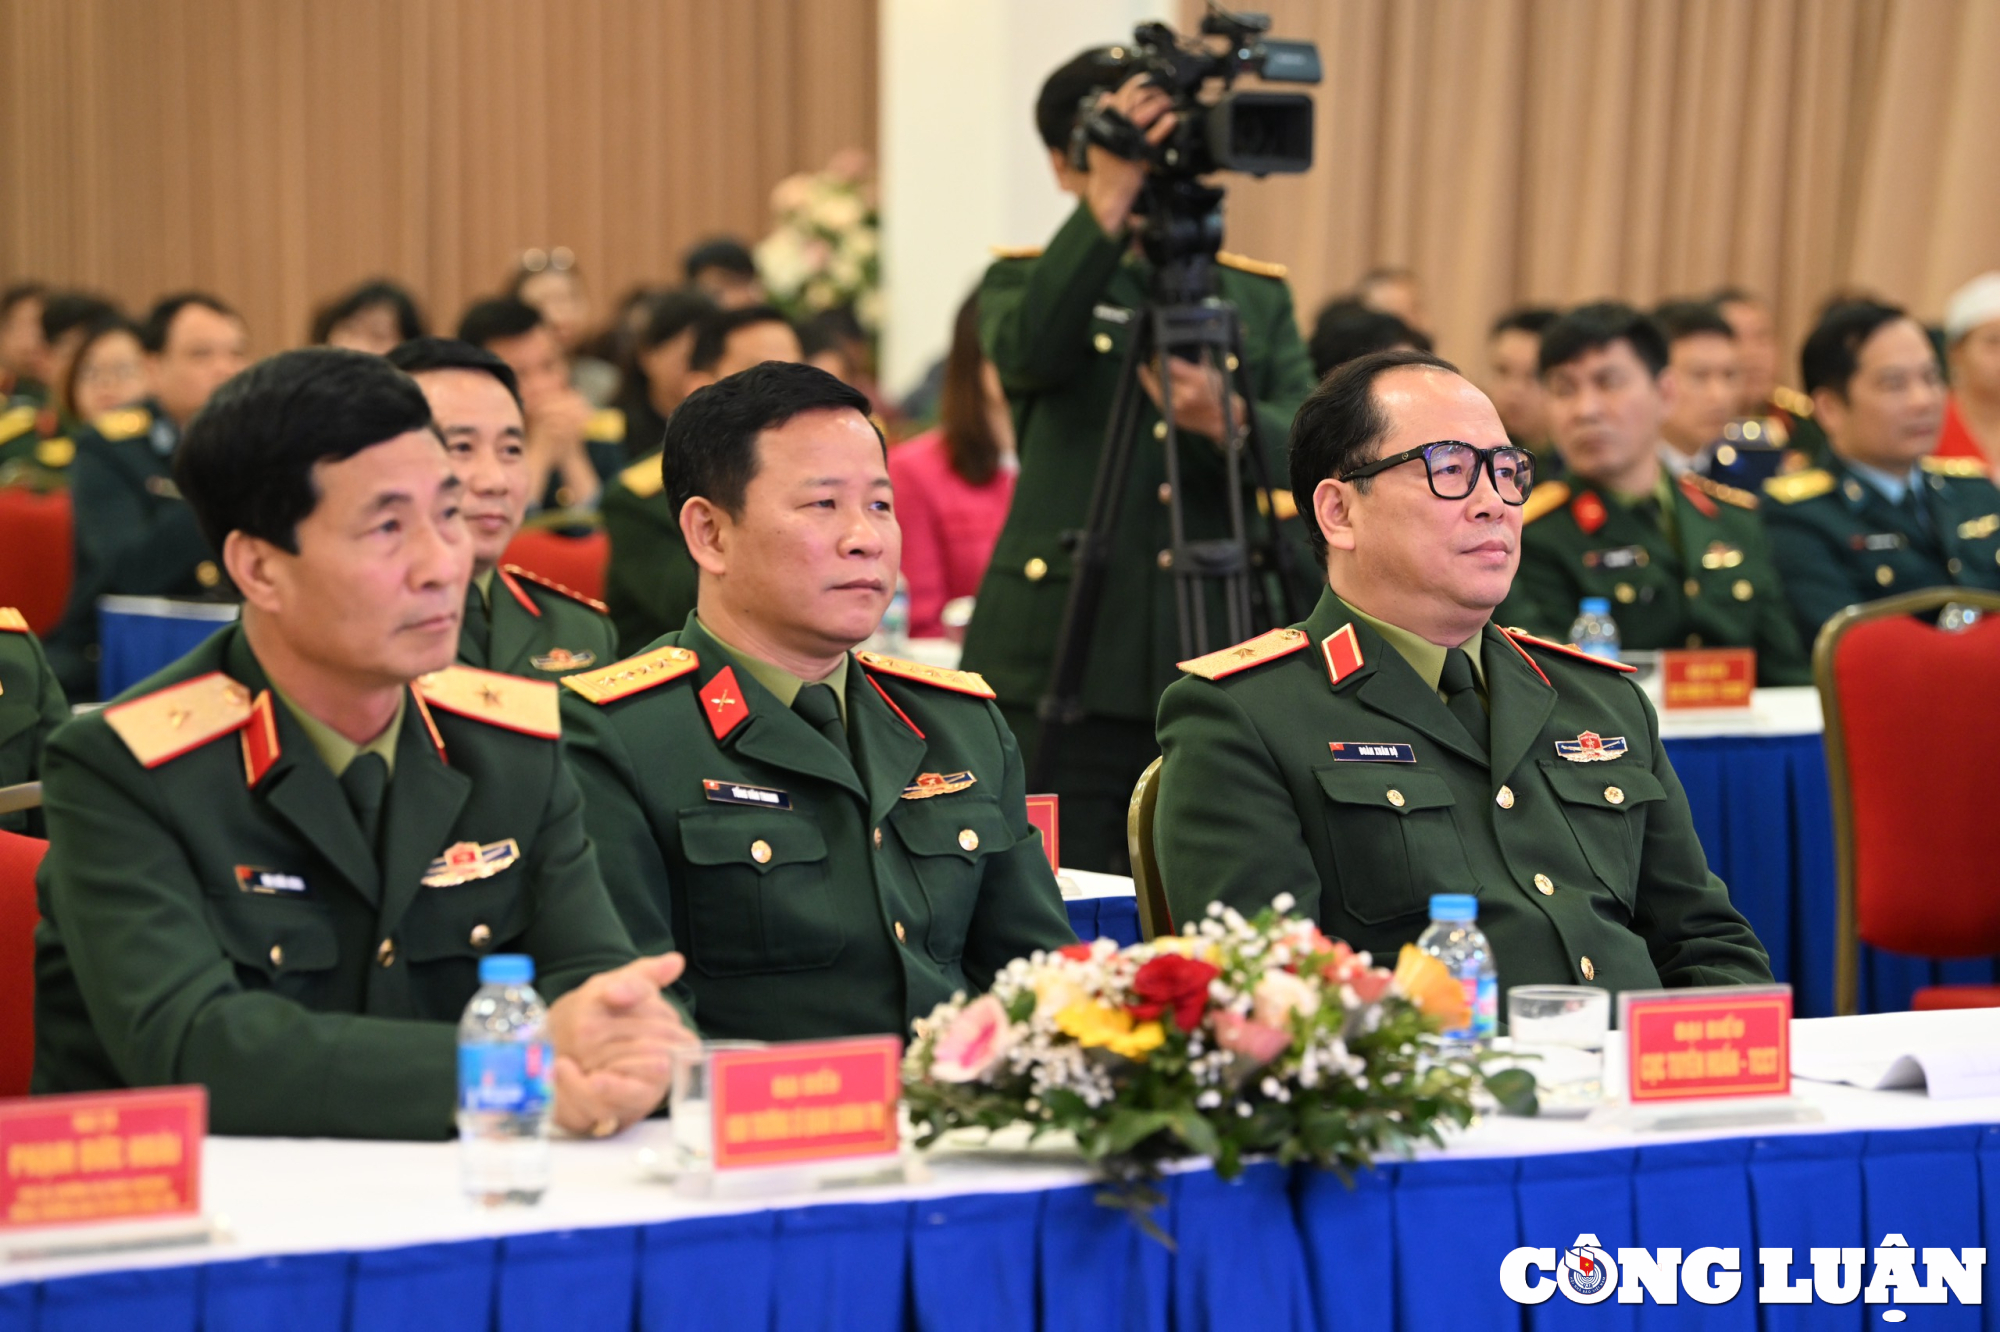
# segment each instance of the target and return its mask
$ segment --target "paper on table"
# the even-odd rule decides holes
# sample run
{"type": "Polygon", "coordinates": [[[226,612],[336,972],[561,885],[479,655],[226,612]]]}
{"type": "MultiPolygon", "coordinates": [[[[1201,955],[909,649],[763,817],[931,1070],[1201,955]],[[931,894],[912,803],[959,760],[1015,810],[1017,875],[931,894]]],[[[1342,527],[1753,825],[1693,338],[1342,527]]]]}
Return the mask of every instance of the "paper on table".
{"type": "Polygon", "coordinates": [[[1965,1010],[1880,1014],[1840,1019],[1797,1020],[1793,1023],[1792,1058],[1793,1076],[1814,1081],[1844,1083],[1871,1090],[1924,1087],[1931,1099],[2000,1095],[2000,1009],[1965,1010]]]}

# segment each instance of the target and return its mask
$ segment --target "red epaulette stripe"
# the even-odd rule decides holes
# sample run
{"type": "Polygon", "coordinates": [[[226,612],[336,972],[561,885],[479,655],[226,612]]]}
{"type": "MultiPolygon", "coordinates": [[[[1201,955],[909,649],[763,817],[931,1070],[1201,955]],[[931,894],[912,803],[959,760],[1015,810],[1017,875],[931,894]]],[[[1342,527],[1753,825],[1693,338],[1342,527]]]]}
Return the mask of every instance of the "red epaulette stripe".
{"type": "Polygon", "coordinates": [[[910,729],[921,739],[927,738],[923,732],[894,701],[874,678],[864,670],[863,676],[883,700],[910,729]]]}
{"type": "Polygon", "coordinates": [[[1595,656],[1571,645],[1562,644],[1539,638],[1518,629],[1503,629],[1503,634],[1516,643],[1517,651],[1523,642],[1594,665],[1628,674],[1636,673],[1637,667],[1595,656]]]}
{"type": "Polygon", "coordinates": [[[428,707],[420,692],[412,686],[410,694],[441,762],[449,766],[445,744],[428,707]]]}
{"type": "Polygon", "coordinates": [[[1503,637],[1513,649],[1546,686],[1553,687],[1547,676],[1514,638],[1510,632],[1503,630],[1503,637]]]}
{"type": "Polygon", "coordinates": [[[539,608],[525,592],[510,572],[509,567],[503,567],[496,570],[500,579],[518,603],[533,616],[539,618],[542,613],[539,608]]]}

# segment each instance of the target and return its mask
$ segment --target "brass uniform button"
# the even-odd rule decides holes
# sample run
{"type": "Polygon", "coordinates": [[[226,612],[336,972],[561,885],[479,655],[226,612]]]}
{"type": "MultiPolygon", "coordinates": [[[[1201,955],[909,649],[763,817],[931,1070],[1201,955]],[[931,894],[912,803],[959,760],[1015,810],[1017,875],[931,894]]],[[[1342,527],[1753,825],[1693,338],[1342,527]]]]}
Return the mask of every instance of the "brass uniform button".
{"type": "Polygon", "coordinates": [[[1023,569],[1023,575],[1029,582],[1038,582],[1046,575],[1048,568],[1046,561],[1039,557],[1034,557],[1027,561],[1023,569]]]}
{"type": "Polygon", "coordinates": [[[197,565],[196,572],[197,582],[204,588],[214,588],[220,583],[220,572],[216,564],[212,561],[204,560],[197,565]]]}
{"type": "Polygon", "coordinates": [[[489,926],[483,923],[477,923],[470,932],[469,941],[473,947],[485,947],[491,940],[491,930],[489,926]]]}
{"type": "Polygon", "coordinates": [[[1700,582],[1694,578],[1689,578],[1684,583],[1684,591],[1686,596],[1693,598],[1700,594],[1701,586],[1700,582]]]}
{"type": "Polygon", "coordinates": [[[1952,557],[1947,562],[1947,567],[1948,573],[1955,577],[1959,575],[1962,571],[1962,561],[1956,557],[1952,557]]]}
{"type": "Polygon", "coordinates": [[[1503,784],[1496,794],[1496,804],[1503,809],[1510,809],[1514,806],[1515,800],[1514,794],[1509,786],[1503,784]]]}
{"type": "Polygon", "coordinates": [[[899,920],[894,923],[894,931],[899,943],[906,942],[906,930],[904,924],[899,920]]]}
{"type": "Polygon", "coordinates": [[[1171,569],[1173,565],[1173,551],[1163,549],[1156,555],[1156,562],[1159,568],[1163,570],[1171,569]]]}
{"type": "Polygon", "coordinates": [[[1843,490],[1850,502],[1860,503],[1864,497],[1861,485],[1855,480],[1851,478],[1844,483],[1843,490]]]}
{"type": "Polygon", "coordinates": [[[980,840],[976,832],[969,828],[961,830],[956,841],[964,851],[971,852],[977,850],[980,844],[980,840]]]}
{"type": "Polygon", "coordinates": [[[1739,601],[1750,601],[1754,595],[1754,586],[1748,579],[1737,579],[1732,586],[1732,595],[1739,601]]]}
{"type": "Polygon", "coordinates": [[[284,955],[282,945],[274,944],[269,951],[270,962],[274,968],[282,966],[284,955]]]}
{"type": "Polygon", "coordinates": [[[1173,491],[1170,483],[1162,482],[1159,486],[1157,492],[1159,503],[1163,505],[1171,505],[1173,497],[1173,491]]]}
{"type": "Polygon", "coordinates": [[[1614,785],[1605,787],[1604,795],[1607,801],[1614,805],[1622,804],[1626,796],[1621,788],[1614,785]]]}
{"type": "Polygon", "coordinates": [[[759,864],[768,864],[772,858],[773,852],[771,845],[765,840],[760,838],[753,841],[749,848],[752,859],[759,864]]]}
{"type": "Polygon", "coordinates": [[[1893,571],[1887,564],[1878,566],[1875,576],[1879,586],[1889,587],[1894,581],[1895,576],[1893,571]]]}
{"type": "Polygon", "coordinates": [[[1156,440],[1162,440],[1166,439],[1168,432],[1168,427],[1164,419],[1156,422],[1153,428],[1153,435],[1156,440]]]}
{"type": "Polygon", "coordinates": [[[1580,969],[1584,980],[1593,980],[1595,976],[1595,970],[1593,962],[1587,956],[1580,958],[1580,969]]]}
{"type": "Polygon", "coordinates": [[[1096,350],[1101,353],[1108,353],[1113,348],[1113,340],[1108,333],[1098,332],[1093,339],[1093,344],[1096,350]]]}
{"type": "Polygon", "coordinates": [[[1226,369],[1230,372],[1235,372],[1239,367],[1239,359],[1234,353],[1226,355],[1225,362],[1226,369]]]}
{"type": "Polygon", "coordinates": [[[1406,800],[1402,793],[1398,790],[1392,788],[1386,791],[1386,798],[1391,805],[1398,808],[1405,807],[1406,800]]]}
{"type": "Polygon", "coordinates": [[[380,966],[387,968],[393,966],[396,955],[395,947],[392,939],[384,938],[377,949],[377,959],[380,966]]]}
{"type": "Polygon", "coordinates": [[[873,831],[873,843],[875,847],[879,849],[883,843],[883,836],[880,828],[876,827],[873,831]]]}
{"type": "Polygon", "coordinates": [[[1553,894],[1554,886],[1550,877],[1543,873],[1537,873],[1533,879],[1535,887],[1545,896],[1553,894]]]}
{"type": "Polygon", "coordinates": [[[1619,603],[1628,605],[1635,602],[1637,595],[1636,590],[1630,583],[1620,582],[1614,587],[1614,596],[1619,603]]]}

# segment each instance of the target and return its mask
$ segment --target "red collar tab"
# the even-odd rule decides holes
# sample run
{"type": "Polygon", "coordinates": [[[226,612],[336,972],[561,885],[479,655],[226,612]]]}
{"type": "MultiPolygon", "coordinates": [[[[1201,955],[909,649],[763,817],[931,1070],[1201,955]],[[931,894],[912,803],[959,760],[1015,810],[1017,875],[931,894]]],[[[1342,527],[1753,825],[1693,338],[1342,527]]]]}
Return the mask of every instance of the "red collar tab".
{"type": "Polygon", "coordinates": [[[496,575],[520,605],[533,616],[539,618],[542,613],[539,608],[525,592],[506,567],[496,568],[496,575]]]}
{"type": "Polygon", "coordinates": [[[1702,490],[1691,474],[1684,473],[1678,478],[1679,490],[1704,517],[1715,518],[1719,512],[1716,502],[1702,490]]]}
{"type": "Polygon", "coordinates": [[[725,666],[700,692],[704,713],[717,740],[724,738],[749,716],[749,710],[733,672],[733,667],[725,666]]]}
{"type": "Polygon", "coordinates": [[[1601,498],[1588,490],[1580,492],[1570,507],[1573,520],[1585,535],[1593,535],[1603,527],[1608,518],[1607,510],[1601,498]]]}
{"type": "Polygon", "coordinates": [[[280,757],[280,747],[273,709],[271,691],[267,689],[258,694],[252,704],[250,716],[240,732],[247,786],[254,788],[280,757]]]}
{"type": "Polygon", "coordinates": [[[1353,624],[1349,623],[1322,640],[1321,647],[1331,684],[1336,685],[1362,668],[1364,661],[1353,624]]]}

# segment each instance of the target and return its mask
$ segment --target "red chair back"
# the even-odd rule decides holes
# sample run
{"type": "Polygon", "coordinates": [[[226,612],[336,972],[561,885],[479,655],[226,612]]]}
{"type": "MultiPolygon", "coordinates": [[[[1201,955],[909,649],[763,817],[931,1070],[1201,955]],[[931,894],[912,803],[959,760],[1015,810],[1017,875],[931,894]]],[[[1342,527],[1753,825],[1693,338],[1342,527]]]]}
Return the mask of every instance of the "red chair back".
{"type": "Polygon", "coordinates": [[[1851,1013],[1858,988],[1858,943],[1925,957],[1974,957],[2000,954],[2000,824],[1993,803],[1992,763],[2000,750],[2000,596],[1957,589],[1929,589],[1845,610],[1822,629],[1815,651],[1815,668],[1826,718],[1826,742],[1834,799],[1840,886],[1840,955],[1837,959],[1837,1007],[1851,1013]],[[1953,601],[1982,608],[1981,621],[1962,631],[1945,632],[1914,616],[1953,601]]]}
{"type": "Polygon", "coordinates": [[[60,619],[69,594],[73,575],[72,508],[67,489],[41,494],[23,487],[0,487],[0,606],[12,606],[20,610],[33,631],[44,636],[60,619]]]}
{"type": "Polygon", "coordinates": [[[44,840],[0,831],[0,1096],[27,1096],[34,1056],[34,931],[39,919],[34,877],[48,844],[44,840]]]}
{"type": "Polygon", "coordinates": [[[539,529],[523,529],[511,541],[503,556],[503,562],[517,565],[597,600],[602,599],[609,553],[609,538],[601,529],[582,536],[570,536],[539,529]]]}

